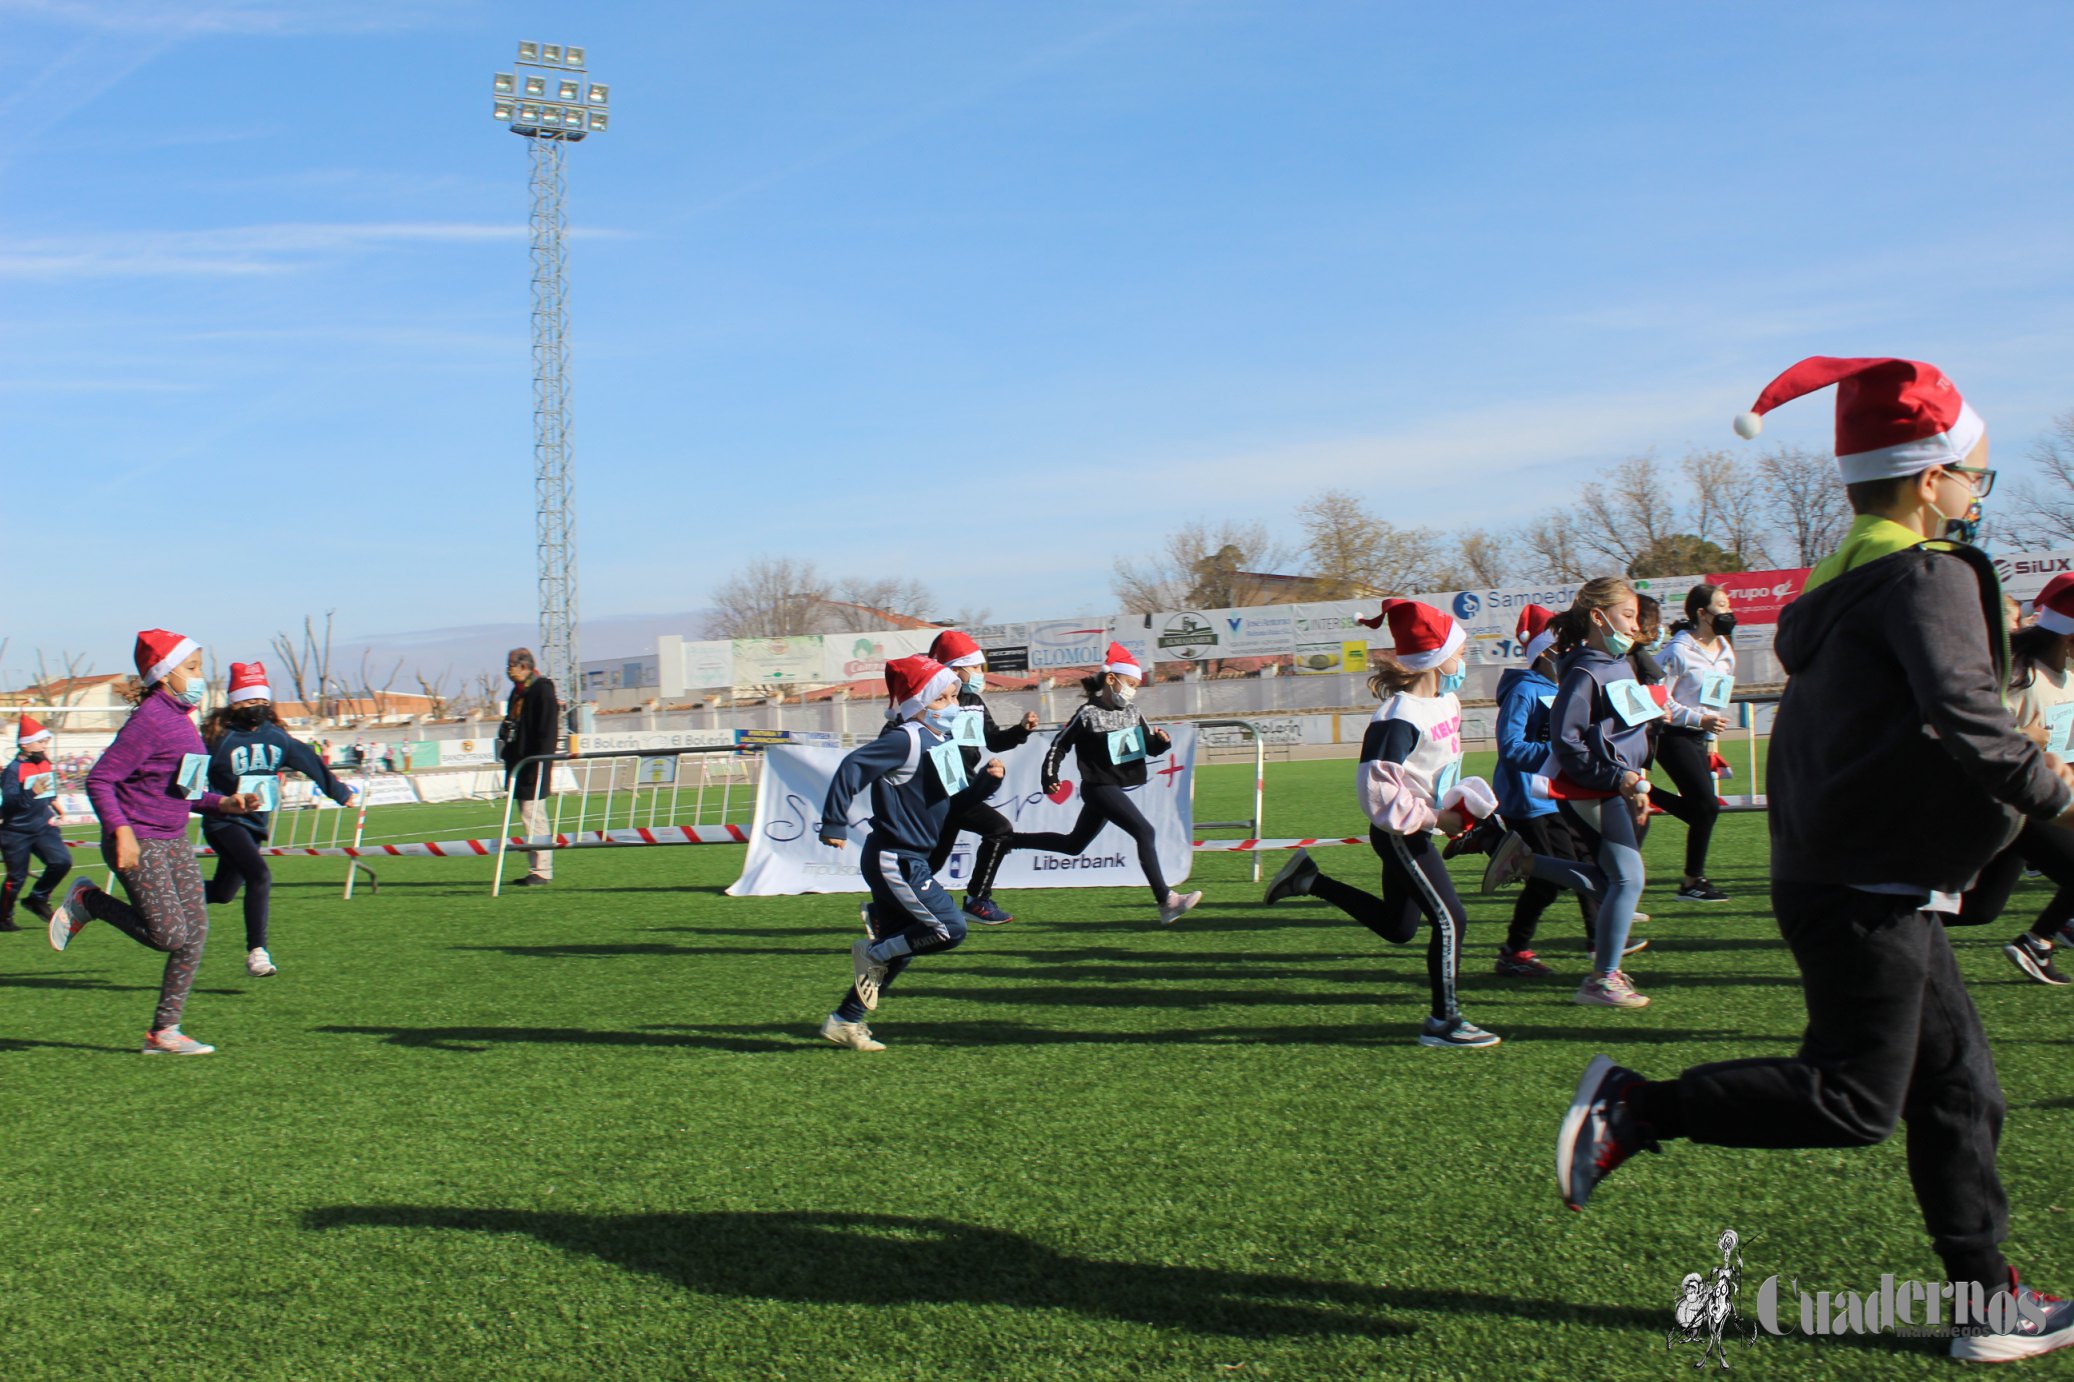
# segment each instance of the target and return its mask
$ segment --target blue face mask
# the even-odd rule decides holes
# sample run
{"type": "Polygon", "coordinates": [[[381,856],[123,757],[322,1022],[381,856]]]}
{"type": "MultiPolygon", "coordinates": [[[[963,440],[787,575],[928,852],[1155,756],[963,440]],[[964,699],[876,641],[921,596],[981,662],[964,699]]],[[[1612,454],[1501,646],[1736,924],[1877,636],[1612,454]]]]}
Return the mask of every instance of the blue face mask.
{"type": "Polygon", "coordinates": [[[1441,674],[1438,681],[1438,689],[1441,694],[1450,694],[1459,690],[1466,682],[1466,665],[1453,672],[1441,674]]]}
{"type": "Polygon", "coordinates": [[[1614,658],[1623,658],[1632,649],[1634,642],[1633,637],[1609,627],[1605,631],[1606,651],[1614,658]]]}
{"type": "Polygon", "coordinates": [[[949,735],[954,721],[961,711],[954,705],[943,707],[931,707],[924,710],[921,717],[924,724],[932,730],[940,734],[949,735]]]}
{"type": "Polygon", "coordinates": [[[1666,644],[1667,636],[1661,629],[1657,636],[1647,646],[1646,650],[1653,654],[1659,651],[1666,644]]]}
{"type": "Polygon", "coordinates": [[[205,695],[205,689],[199,680],[190,679],[182,691],[176,694],[189,706],[199,707],[202,703],[205,695]]]}
{"type": "Polygon", "coordinates": [[[974,672],[966,676],[964,683],[965,689],[975,694],[982,694],[985,689],[985,680],[983,674],[974,672]]]}

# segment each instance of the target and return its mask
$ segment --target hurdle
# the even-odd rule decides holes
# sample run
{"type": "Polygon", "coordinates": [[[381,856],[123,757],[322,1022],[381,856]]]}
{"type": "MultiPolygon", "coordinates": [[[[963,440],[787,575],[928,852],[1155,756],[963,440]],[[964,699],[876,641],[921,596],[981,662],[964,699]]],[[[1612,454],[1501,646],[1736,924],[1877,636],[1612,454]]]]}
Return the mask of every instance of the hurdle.
{"type": "MultiPolygon", "coordinates": [[[[692,755],[735,754],[738,748],[731,744],[567,754],[557,753],[529,755],[509,767],[490,895],[501,896],[502,870],[506,855],[514,845],[521,850],[565,848],[568,836],[589,833],[604,836],[614,829],[613,816],[625,782],[624,830],[641,830],[642,788],[649,788],[647,807],[648,827],[653,829],[662,810],[662,793],[667,788],[669,799],[668,814],[673,821],[682,799],[681,758],[692,755]],[[515,838],[510,834],[518,781],[523,769],[532,764],[565,765],[572,775],[580,774],[580,786],[574,791],[550,791],[533,799],[554,802],[548,836],[515,838]],[[597,788],[598,772],[604,772],[604,803],[596,824],[590,823],[590,801],[597,788]],[[565,799],[573,794],[577,800],[577,817],[572,831],[562,830],[565,799]]],[[[703,811],[704,780],[698,784],[697,809],[703,811]]]]}
{"type": "MultiPolygon", "coordinates": [[[[1198,834],[1210,829],[1245,829],[1247,843],[1261,839],[1264,813],[1265,733],[1255,721],[1236,719],[1213,719],[1193,722],[1197,729],[1232,728],[1241,730],[1250,736],[1254,748],[1255,770],[1253,812],[1250,820],[1219,821],[1193,821],[1194,831],[1198,834]]],[[[1261,878],[1261,859],[1259,851],[1249,851],[1252,855],[1252,881],[1259,882],[1261,878]]],[[[1190,803],[1192,816],[1196,774],[1190,773],[1190,803]]]]}

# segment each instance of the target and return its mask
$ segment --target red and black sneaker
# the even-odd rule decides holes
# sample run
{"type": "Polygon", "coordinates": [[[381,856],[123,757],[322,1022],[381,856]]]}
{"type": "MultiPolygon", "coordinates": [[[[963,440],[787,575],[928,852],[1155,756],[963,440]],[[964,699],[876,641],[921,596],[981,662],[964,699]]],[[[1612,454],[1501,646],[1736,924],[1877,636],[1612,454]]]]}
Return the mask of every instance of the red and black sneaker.
{"type": "Polygon", "coordinates": [[[1566,1206],[1581,1211],[1596,1186],[1631,1156],[1640,1151],[1661,1151],[1654,1131],[1637,1117],[1629,1103],[1629,1093],[1644,1080],[1635,1072],[1616,1065],[1605,1055],[1596,1055],[1587,1065],[1559,1131],[1556,1160],[1559,1184],[1566,1206]]]}
{"type": "Polygon", "coordinates": [[[1451,837],[1443,847],[1443,859],[1452,859],[1463,853],[1475,852],[1487,855],[1493,853],[1509,831],[1501,816],[1494,812],[1458,835],[1451,837]]]}
{"type": "Polygon", "coordinates": [[[2008,1362],[2036,1356],[2074,1344],[2074,1303],[2022,1285],[2015,1269],[2011,1267],[2009,1289],[2016,1303],[2016,1318],[2008,1332],[1996,1333],[1991,1326],[1982,1331],[1954,1335],[1949,1352],[1952,1359],[1969,1362],[2008,1362]]]}

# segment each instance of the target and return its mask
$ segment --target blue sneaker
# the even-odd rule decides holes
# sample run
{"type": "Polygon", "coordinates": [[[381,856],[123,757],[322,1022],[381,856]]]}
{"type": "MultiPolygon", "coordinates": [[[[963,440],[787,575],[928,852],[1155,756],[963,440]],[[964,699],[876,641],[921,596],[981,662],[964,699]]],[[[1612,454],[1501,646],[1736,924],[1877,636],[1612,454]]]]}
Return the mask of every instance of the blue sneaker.
{"type": "Polygon", "coordinates": [[[1013,916],[997,905],[991,897],[975,898],[968,896],[962,908],[963,914],[982,924],[992,926],[1005,924],[1013,920],[1013,916]]]}

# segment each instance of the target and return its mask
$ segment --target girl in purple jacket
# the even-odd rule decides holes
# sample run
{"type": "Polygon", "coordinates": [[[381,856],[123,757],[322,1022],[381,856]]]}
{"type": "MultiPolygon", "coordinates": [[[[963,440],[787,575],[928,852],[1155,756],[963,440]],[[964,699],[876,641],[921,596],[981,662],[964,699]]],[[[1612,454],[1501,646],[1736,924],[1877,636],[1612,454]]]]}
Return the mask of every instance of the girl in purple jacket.
{"type": "Polygon", "coordinates": [[[135,654],[142,691],[134,712],[87,776],[87,792],[102,827],[102,855],[123,883],[127,904],[84,879],[75,882],[51,917],[49,935],[53,948],[63,951],[90,920],[102,920],[168,957],[155,1017],[141,1049],[147,1054],[205,1055],[215,1050],[181,1033],[180,1018],[206,942],[207,918],[203,880],[185,829],[190,813],[242,815],[259,808],[253,795],[227,796],[208,791],[200,771],[182,773],[191,755],[205,767],[205,748],[192,717],[205,696],[200,647],[190,639],[157,628],[139,633],[135,654]]]}

